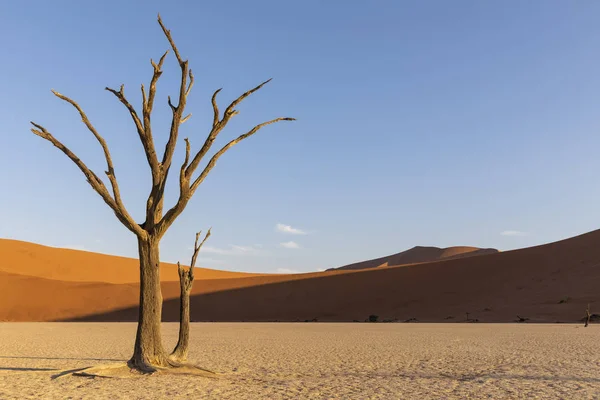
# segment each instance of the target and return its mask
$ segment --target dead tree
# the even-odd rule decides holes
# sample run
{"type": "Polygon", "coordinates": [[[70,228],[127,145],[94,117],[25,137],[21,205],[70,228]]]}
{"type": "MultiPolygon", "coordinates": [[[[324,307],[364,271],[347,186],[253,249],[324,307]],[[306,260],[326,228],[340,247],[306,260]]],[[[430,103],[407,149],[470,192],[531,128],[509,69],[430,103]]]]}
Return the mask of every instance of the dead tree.
{"type": "Polygon", "coordinates": [[[585,323],[584,327],[588,327],[589,324],[591,320],[590,306],[588,302],[588,304],[586,310],[586,316],[585,323]]]}
{"type": "Polygon", "coordinates": [[[189,269],[187,271],[177,262],[180,281],[180,319],[179,338],[170,358],[179,362],[186,362],[189,348],[190,314],[190,295],[194,280],[194,270],[198,254],[201,248],[212,232],[210,228],[200,244],[198,243],[201,232],[196,233],[193,255],[192,256],[189,269]]]}
{"type": "Polygon", "coordinates": [[[223,154],[239,142],[253,135],[265,126],[282,121],[292,121],[294,118],[278,118],[258,124],[247,132],[230,141],[214,154],[200,173],[194,176],[198,167],[211,148],[216,138],[238,112],[236,108],[242,101],[268,83],[270,79],[244,93],[229,104],[222,113],[217,104],[217,96],[221,89],[215,90],[211,100],[214,115],[210,131],[201,148],[193,155],[189,139],[185,139],[185,158],[179,169],[179,195],[176,204],[163,213],[166,182],[171,169],[180,127],[191,115],[184,116],[186,103],[194,83],[194,77],[187,61],[182,58],[169,31],[165,28],[159,14],[158,21],[180,66],[181,74],[176,105],[168,96],[168,102],[172,115],[168,138],[161,158],[157,152],[151,124],[151,117],[154,107],[157,83],[163,72],[162,67],[168,52],[164,53],[157,63],[151,60],[153,72],[148,89],[142,84],[141,89],[142,99],[141,116],[126,98],[123,85],[117,90],[106,87],[125,107],[130,115],[144,150],[152,178],[151,190],[146,202],[145,222],[137,224],[123,204],[112,159],[106,142],[94,127],[82,109],[74,100],[55,91],[54,95],[70,104],[76,109],[85,125],[101,145],[107,164],[106,174],[112,190],[112,194],[101,178],[87,167],[85,163],[43,126],[33,122],[31,132],[51,143],[73,161],[86,177],[87,181],[113,211],[120,222],[137,237],[140,263],[140,291],[138,325],[133,354],[129,362],[130,366],[141,371],[154,372],[157,367],[168,367],[173,365],[165,351],[161,339],[162,294],[160,284],[159,251],[160,240],[175,220],[179,217],[198,188],[223,154]]]}
{"type": "Polygon", "coordinates": [[[517,317],[517,321],[515,322],[524,323],[530,319],[528,318],[519,316],[518,314],[517,317]]]}

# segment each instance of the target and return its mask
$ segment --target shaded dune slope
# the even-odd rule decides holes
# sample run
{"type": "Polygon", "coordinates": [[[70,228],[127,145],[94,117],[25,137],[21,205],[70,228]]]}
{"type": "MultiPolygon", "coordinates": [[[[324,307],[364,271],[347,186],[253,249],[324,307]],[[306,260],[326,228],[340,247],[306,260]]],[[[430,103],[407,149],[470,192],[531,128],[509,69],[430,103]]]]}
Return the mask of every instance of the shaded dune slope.
{"type": "MultiPolygon", "coordinates": [[[[465,320],[466,312],[483,322],[511,322],[518,315],[529,318],[533,322],[573,322],[582,318],[587,302],[600,309],[600,230],[576,237],[541,246],[506,252],[395,267],[289,275],[261,275],[213,279],[198,272],[191,302],[191,315],[193,321],[302,321],[316,318],[320,321],[342,321],[363,320],[373,313],[382,319],[415,319],[431,322],[454,322],[465,320]]],[[[27,321],[66,320],[99,321],[135,321],[137,317],[138,284],[112,284],[104,282],[71,282],[0,272],[0,320],[27,321]]],[[[178,320],[178,282],[163,282],[164,300],[163,321],[178,320]]]]}

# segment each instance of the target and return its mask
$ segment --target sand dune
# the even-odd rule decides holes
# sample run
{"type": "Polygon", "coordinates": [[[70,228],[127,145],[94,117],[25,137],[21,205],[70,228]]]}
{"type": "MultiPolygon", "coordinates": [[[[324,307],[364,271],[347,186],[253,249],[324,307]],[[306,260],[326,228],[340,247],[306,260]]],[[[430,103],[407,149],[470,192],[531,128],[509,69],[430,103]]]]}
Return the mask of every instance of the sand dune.
{"type": "Polygon", "coordinates": [[[62,319],[66,316],[78,316],[90,313],[101,313],[119,308],[136,306],[139,298],[138,284],[118,284],[64,281],[0,272],[0,321],[50,321],[62,319]]]}
{"type": "MultiPolygon", "coordinates": [[[[600,245],[600,230],[555,243],[520,250],[418,264],[371,269],[288,275],[229,275],[225,280],[216,272],[197,273],[197,280],[192,295],[191,314],[194,321],[300,321],[316,319],[320,321],[363,321],[373,313],[383,319],[406,320],[412,318],[425,322],[458,322],[466,319],[466,313],[482,322],[511,322],[518,315],[529,318],[531,322],[574,322],[582,318],[587,302],[600,311],[600,245]]],[[[75,320],[114,321],[135,321],[137,317],[137,283],[120,284],[67,281],[3,272],[0,276],[0,320],[24,321],[75,320]]],[[[178,317],[178,282],[163,282],[165,302],[163,316],[164,321],[176,321],[178,317]]],[[[104,255],[102,259],[108,266],[114,257],[104,255]]],[[[40,260],[33,253],[28,260],[40,260]]],[[[84,275],[87,280],[99,272],[84,275]]],[[[0,271],[11,269],[1,264],[0,271]]]]}
{"type": "MultiPolygon", "coordinates": [[[[83,282],[134,283],[139,281],[139,263],[137,259],[102,254],[84,251],[50,247],[27,242],[5,239],[0,239],[0,271],[16,274],[68,281],[83,282]]],[[[256,276],[261,274],[242,273],[199,268],[197,273],[207,279],[214,279],[256,276]]],[[[178,281],[177,267],[175,264],[161,263],[161,276],[164,281],[178,281]]],[[[187,259],[183,264],[187,265],[187,259]]]]}
{"type": "Polygon", "coordinates": [[[328,269],[329,270],[355,270],[375,268],[386,266],[395,266],[431,262],[446,259],[458,258],[497,253],[497,249],[483,249],[475,247],[459,246],[444,248],[417,246],[408,250],[388,256],[359,262],[346,265],[341,267],[328,269]]]}

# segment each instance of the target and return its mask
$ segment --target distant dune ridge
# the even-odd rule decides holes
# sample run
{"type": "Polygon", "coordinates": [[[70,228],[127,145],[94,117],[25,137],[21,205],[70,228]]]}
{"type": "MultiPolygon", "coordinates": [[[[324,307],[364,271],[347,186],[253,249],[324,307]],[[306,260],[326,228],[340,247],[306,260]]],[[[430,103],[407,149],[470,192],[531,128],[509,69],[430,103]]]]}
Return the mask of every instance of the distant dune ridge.
{"type": "Polygon", "coordinates": [[[431,262],[440,260],[496,253],[500,251],[493,249],[483,249],[474,247],[460,246],[444,248],[416,246],[408,250],[385,257],[349,264],[341,267],[328,269],[328,271],[333,270],[354,270],[367,269],[388,266],[395,266],[431,262]]]}
{"type": "MultiPolygon", "coordinates": [[[[577,322],[584,316],[586,305],[590,302],[592,313],[600,313],[600,230],[557,242],[514,251],[498,252],[492,249],[458,248],[440,249],[419,247],[382,259],[389,264],[386,268],[347,269],[292,275],[268,274],[249,274],[198,268],[191,300],[191,317],[193,321],[364,321],[370,315],[378,315],[380,319],[403,321],[413,319],[424,322],[463,322],[467,317],[484,322],[512,322],[519,316],[529,318],[528,322],[577,322]],[[433,255],[435,261],[422,261],[418,254],[433,255]],[[405,263],[400,266],[391,265],[397,262],[405,263]]],[[[74,250],[60,249],[11,240],[0,240],[0,321],[137,321],[139,293],[137,260],[74,250]]],[[[175,265],[163,263],[163,321],[178,321],[179,291],[175,265]]]]}

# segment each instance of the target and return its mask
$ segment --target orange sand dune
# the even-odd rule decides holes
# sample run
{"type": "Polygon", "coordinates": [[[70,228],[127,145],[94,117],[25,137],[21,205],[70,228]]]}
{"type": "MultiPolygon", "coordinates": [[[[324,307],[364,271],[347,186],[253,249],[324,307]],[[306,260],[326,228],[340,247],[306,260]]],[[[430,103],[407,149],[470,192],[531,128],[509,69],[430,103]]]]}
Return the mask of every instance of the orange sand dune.
{"type": "MultiPolygon", "coordinates": [[[[437,322],[459,322],[465,320],[466,313],[482,322],[511,322],[518,316],[529,318],[531,322],[574,322],[582,317],[587,303],[591,303],[592,312],[600,313],[600,230],[577,237],[545,245],[513,251],[396,267],[288,275],[240,275],[229,279],[211,278],[210,274],[198,273],[191,301],[191,319],[198,321],[294,321],[298,320],[341,321],[364,320],[373,313],[383,319],[405,320],[415,318],[420,321],[437,322]]],[[[104,282],[69,282],[2,272],[0,276],[0,320],[25,321],[67,320],[110,321],[135,321],[137,317],[137,284],[112,284],[104,282]]],[[[165,300],[163,316],[164,321],[176,321],[178,317],[178,282],[165,282],[162,287],[165,300]]],[[[106,256],[105,260],[109,264],[113,257],[106,256]]]]}
{"type": "Polygon", "coordinates": [[[458,246],[445,248],[417,246],[403,252],[380,258],[354,263],[337,268],[332,268],[328,270],[355,270],[375,268],[392,265],[396,266],[403,265],[437,261],[439,260],[457,258],[496,253],[499,251],[495,249],[483,249],[474,247],[458,246]]]}
{"type": "MultiPolygon", "coordinates": [[[[32,276],[65,281],[89,282],[126,283],[139,282],[139,261],[136,259],[68,249],[55,248],[27,242],[5,239],[0,239],[0,271],[16,274],[32,276]]],[[[199,268],[197,273],[207,279],[215,279],[256,276],[260,274],[242,273],[199,268]]],[[[179,281],[176,264],[161,263],[161,278],[165,281],[179,281]]]]}
{"type": "Polygon", "coordinates": [[[31,276],[19,275],[0,271],[0,321],[47,321],[60,320],[66,316],[85,315],[90,312],[96,313],[105,312],[119,308],[136,305],[139,297],[138,284],[118,284],[64,281],[54,280],[31,276]]]}

